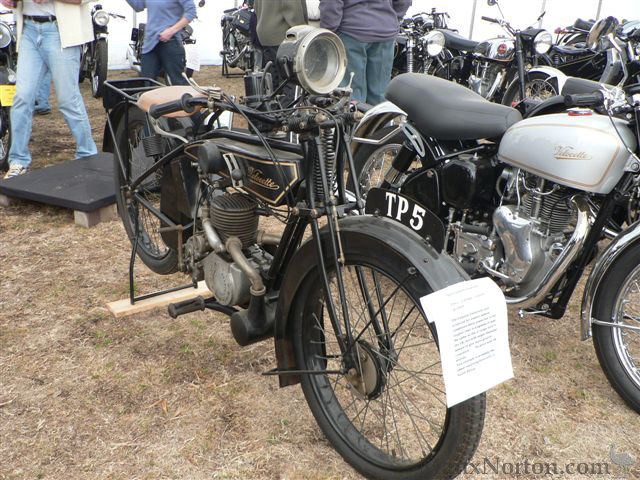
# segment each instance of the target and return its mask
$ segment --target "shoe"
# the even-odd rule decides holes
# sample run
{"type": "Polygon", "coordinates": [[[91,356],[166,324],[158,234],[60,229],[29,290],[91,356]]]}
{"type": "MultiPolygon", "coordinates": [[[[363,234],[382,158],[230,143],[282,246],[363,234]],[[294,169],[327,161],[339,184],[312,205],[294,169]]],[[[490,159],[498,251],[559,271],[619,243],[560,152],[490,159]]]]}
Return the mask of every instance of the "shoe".
{"type": "Polygon", "coordinates": [[[37,108],[34,110],[37,115],[46,115],[51,114],[51,108],[43,108],[41,109],[37,108]]]}
{"type": "Polygon", "coordinates": [[[26,167],[18,165],[11,165],[8,171],[4,176],[5,177],[2,178],[7,179],[19,176],[24,174],[28,172],[28,167],[26,167]]]}

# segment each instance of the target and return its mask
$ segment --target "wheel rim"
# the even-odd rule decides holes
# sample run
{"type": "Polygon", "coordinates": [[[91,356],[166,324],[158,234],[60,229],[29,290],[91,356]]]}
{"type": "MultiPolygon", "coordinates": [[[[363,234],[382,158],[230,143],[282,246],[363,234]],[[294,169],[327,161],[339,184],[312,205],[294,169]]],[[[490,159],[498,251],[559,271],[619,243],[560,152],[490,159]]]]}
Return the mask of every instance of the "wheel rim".
{"type": "MultiPolygon", "coordinates": [[[[615,351],[618,358],[622,366],[635,385],[640,389],[640,332],[627,329],[614,327],[612,334],[615,351]]],[[[616,302],[615,316],[614,323],[624,323],[636,327],[640,327],[640,264],[628,275],[621,289],[616,302]]]]}
{"type": "MultiPolygon", "coordinates": [[[[135,237],[136,210],[138,214],[139,245],[145,252],[157,258],[161,258],[167,255],[170,251],[164,242],[159,231],[162,226],[160,219],[131,193],[124,193],[125,207],[127,211],[132,233],[135,237]]],[[[154,163],[154,159],[146,156],[142,140],[145,135],[145,126],[142,122],[132,125],[128,141],[130,176],[131,180],[129,184],[133,182],[154,163]]],[[[160,208],[160,182],[161,172],[157,171],[142,183],[135,192],[158,211],[160,208]]]]}
{"type": "Polygon", "coordinates": [[[388,144],[380,147],[367,159],[358,178],[361,193],[364,197],[370,189],[381,185],[387,172],[391,166],[393,160],[401,148],[401,144],[388,144]]]}
{"type": "MultiPolygon", "coordinates": [[[[432,333],[416,301],[400,287],[399,283],[375,268],[352,265],[344,268],[346,302],[352,324],[353,336],[356,340],[355,367],[348,368],[342,356],[325,308],[311,315],[309,332],[302,335],[308,369],[333,371],[342,369],[344,373],[335,375],[309,375],[314,393],[324,407],[326,417],[335,432],[362,457],[383,468],[397,470],[409,469],[428,462],[439,449],[448,421],[445,392],[438,350],[432,333]],[[377,335],[371,321],[366,304],[375,306],[382,329],[377,335]],[[371,295],[371,302],[365,302],[361,285],[366,285],[371,295]]],[[[321,292],[317,292],[317,301],[322,305],[321,292]]]]}
{"type": "MultiPolygon", "coordinates": [[[[525,86],[525,95],[527,99],[538,100],[543,101],[556,95],[557,95],[556,89],[545,79],[536,78],[528,81],[525,86]]],[[[520,100],[520,91],[518,89],[512,102],[517,104],[520,100]]]]}

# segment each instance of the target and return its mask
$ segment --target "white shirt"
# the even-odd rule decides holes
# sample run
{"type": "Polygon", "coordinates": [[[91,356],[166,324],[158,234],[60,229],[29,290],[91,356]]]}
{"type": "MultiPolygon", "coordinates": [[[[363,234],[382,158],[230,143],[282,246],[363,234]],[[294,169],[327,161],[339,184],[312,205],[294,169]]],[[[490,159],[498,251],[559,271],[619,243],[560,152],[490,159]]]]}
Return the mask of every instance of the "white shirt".
{"type": "Polygon", "coordinates": [[[55,16],[55,7],[52,1],[40,4],[35,3],[33,0],[22,0],[23,6],[22,11],[24,15],[35,16],[55,16]]]}

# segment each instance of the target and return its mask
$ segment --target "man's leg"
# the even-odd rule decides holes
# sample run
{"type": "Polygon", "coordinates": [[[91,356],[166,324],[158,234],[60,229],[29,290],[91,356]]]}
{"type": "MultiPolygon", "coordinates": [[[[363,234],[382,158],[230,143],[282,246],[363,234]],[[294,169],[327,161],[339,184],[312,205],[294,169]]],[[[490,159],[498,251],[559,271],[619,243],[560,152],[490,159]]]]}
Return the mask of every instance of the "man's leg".
{"type": "Polygon", "coordinates": [[[80,62],[81,46],[61,48],[59,32],[56,23],[45,23],[43,29],[45,37],[41,48],[54,82],[59,108],[76,141],[76,159],[96,154],[97,149],[93,139],[87,112],[80,91],[78,81],[80,62]]]}
{"type": "Polygon", "coordinates": [[[51,88],[51,73],[47,68],[41,80],[36,97],[35,105],[35,109],[36,113],[43,115],[51,112],[51,107],[49,101],[50,94],[51,88]]]}
{"type": "Polygon", "coordinates": [[[366,65],[367,89],[366,102],[372,105],[377,105],[385,100],[384,94],[391,78],[393,64],[394,46],[395,39],[390,41],[370,43],[367,49],[367,67],[366,65]]]}
{"type": "Polygon", "coordinates": [[[18,58],[17,72],[16,91],[10,113],[11,133],[11,146],[9,156],[9,162],[11,166],[28,167],[31,162],[31,157],[28,147],[32,126],[32,118],[37,90],[41,79],[46,67],[41,54],[41,45],[44,41],[38,27],[29,21],[25,21],[20,44],[20,54],[18,58]]]}
{"type": "Polygon", "coordinates": [[[185,54],[185,50],[179,35],[176,35],[167,42],[160,42],[154,50],[158,50],[158,55],[160,62],[172,85],[188,85],[188,82],[184,79],[182,75],[185,69],[186,59],[185,54]]]}
{"type": "Polygon", "coordinates": [[[339,32],[339,36],[343,42],[346,50],[348,63],[346,73],[342,81],[341,86],[347,86],[351,80],[351,73],[355,74],[351,83],[353,91],[352,98],[361,102],[366,102],[367,94],[367,87],[366,66],[367,54],[366,49],[368,44],[359,41],[350,36],[339,32]]]}
{"type": "Polygon", "coordinates": [[[155,80],[160,75],[161,65],[158,53],[159,45],[157,45],[154,49],[147,53],[142,54],[141,63],[141,76],[144,77],[150,78],[155,80]]]}

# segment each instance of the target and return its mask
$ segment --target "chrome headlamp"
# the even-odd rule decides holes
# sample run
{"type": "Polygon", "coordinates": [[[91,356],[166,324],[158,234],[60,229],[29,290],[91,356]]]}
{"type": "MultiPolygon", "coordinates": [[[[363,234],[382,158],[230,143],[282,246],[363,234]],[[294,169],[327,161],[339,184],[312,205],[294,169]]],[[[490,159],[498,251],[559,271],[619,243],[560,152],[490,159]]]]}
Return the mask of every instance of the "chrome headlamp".
{"type": "Polygon", "coordinates": [[[533,41],[534,48],[537,54],[545,54],[549,51],[551,47],[553,42],[551,33],[545,30],[541,30],[534,38],[533,41]]]}
{"type": "Polygon", "coordinates": [[[346,53],[343,43],[337,35],[328,30],[305,25],[300,25],[289,29],[284,40],[277,51],[277,64],[286,77],[293,77],[304,89],[313,94],[320,95],[328,94],[338,87],[342,81],[347,68],[347,60],[346,53]]]}
{"type": "Polygon", "coordinates": [[[0,21],[0,48],[5,48],[11,44],[13,37],[11,29],[6,23],[0,21]]]}
{"type": "Polygon", "coordinates": [[[443,33],[437,30],[433,30],[420,38],[423,43],[426,51],[429,56],[434,57],[440,54],[444,48],[445,42],[445,37],[443,33]]]}
{"type": "Polygon", "coordinates": [[[110,18],[109,19],[109,15],[106,11],[102,10],[97,10],[93,15],[93,22],[97,25],[101,27],[102,27],[106,26],[109,22],[110,18]]]}

